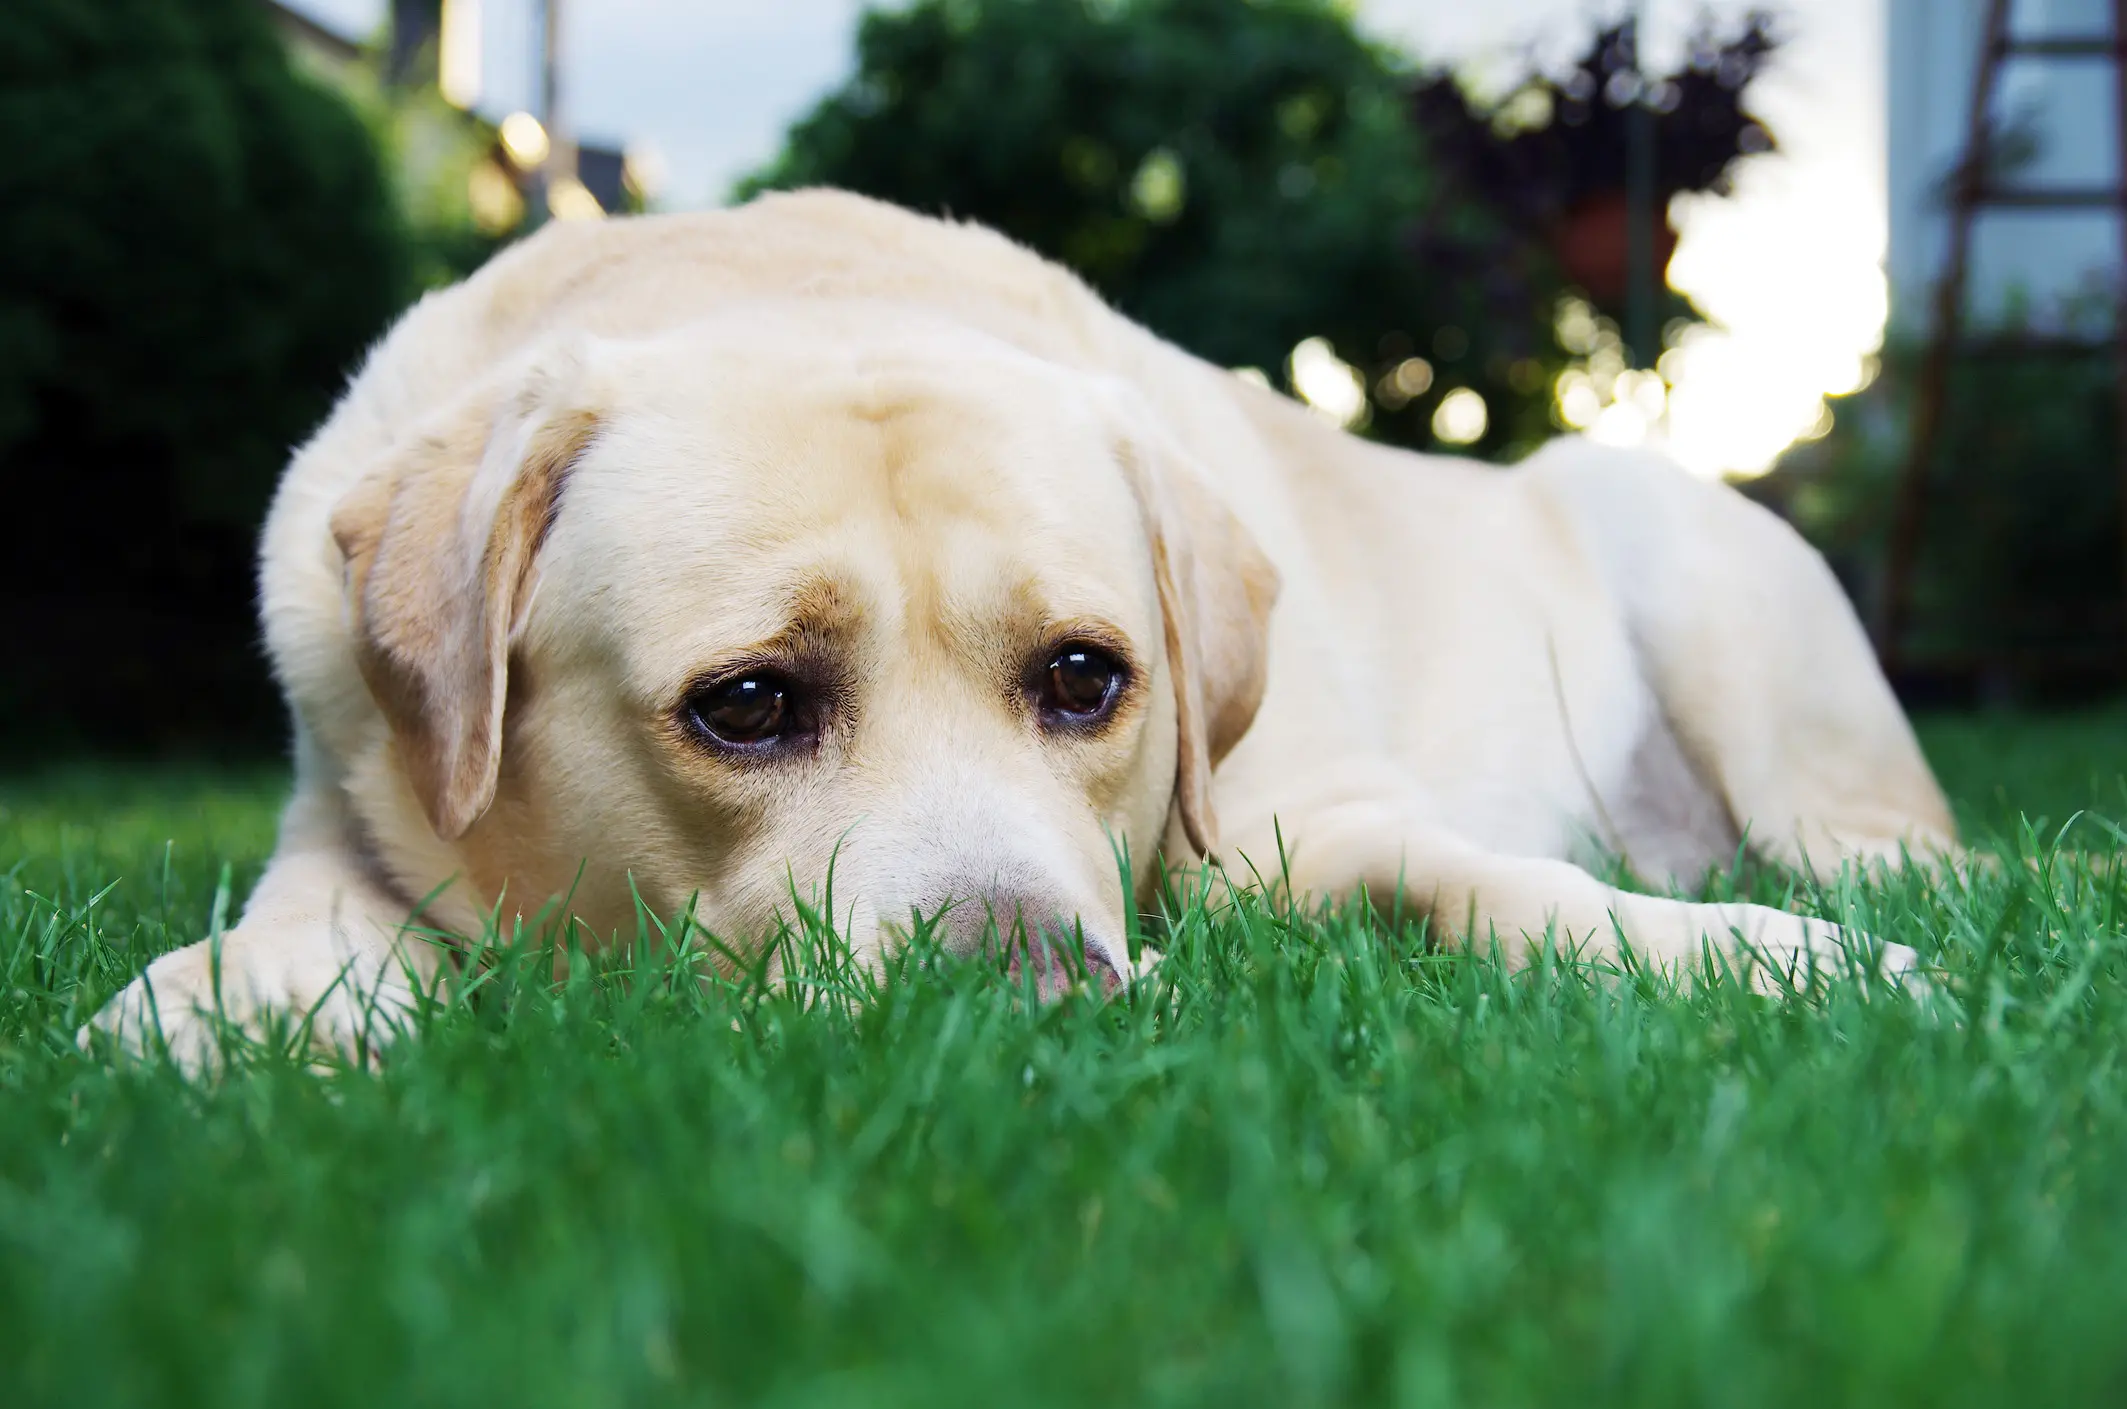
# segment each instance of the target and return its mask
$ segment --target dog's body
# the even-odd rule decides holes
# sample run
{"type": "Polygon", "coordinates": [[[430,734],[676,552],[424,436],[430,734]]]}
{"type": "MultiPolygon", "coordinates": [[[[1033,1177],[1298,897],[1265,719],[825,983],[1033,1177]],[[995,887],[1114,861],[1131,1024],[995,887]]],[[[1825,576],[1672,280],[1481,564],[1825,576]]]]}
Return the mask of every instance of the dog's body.
{"type": "MultiPolygon", "coordinates": [[[[1510,471],[1375,447],[1136,328],[1064,273],[994,236],[833,193],[803,193],[715,214],[553,227],[407,315],[287,473],[265,533],[261,581],[268,643],[297,722],[297,782],[278,854],[223,952],[219,1002],[239,1021],[313,1011],[316,1041],[344,1049],[437,967],[431,949],[396,936],[418,900],[442,926],[476,933],[490,908],[528,914],[561,892],[594,938],[633,924],[631,888],[739,943],[758,937],[834,867],[837,916],[869,952],[947,901],[1039,928],[1079,924],[1091,965],[1123,972],[1115,848],[1189,862],[1206,853],[1321,897],[1367,890],[1514,952],[1545,935],[1679,965],[1740,936],[1780,963],[1837,951],[1836,928],[1773,910],[1628,896],[1574,864],[1618,852],[1643,874],[1693,881],[1747,839],[1772,859],[1819,866],[1953,844],[1948,810],[1835,582],[1799,538],[1743,498],[1645,458],[1563,441],[1510,471]],[[749,734],[767,691],[794,722],[764,741],[749,734]]],[[[173,1044],[199,1051],[213,983],[199,945],[162,958],[98,1020],[136,1041],[154,1010],[173,1044]]]]}

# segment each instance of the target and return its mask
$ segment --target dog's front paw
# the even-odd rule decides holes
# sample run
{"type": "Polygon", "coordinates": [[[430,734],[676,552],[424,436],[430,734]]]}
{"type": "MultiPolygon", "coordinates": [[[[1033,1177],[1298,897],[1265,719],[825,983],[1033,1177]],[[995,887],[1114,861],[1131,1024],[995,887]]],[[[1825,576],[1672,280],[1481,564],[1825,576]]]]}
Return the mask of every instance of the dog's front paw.
{"type": "Polygon", "coordinates": [[[1912,947],[1889,941],[1870,941],[1865,938],[1856,958],[1865,963],[1868,947],[1872,945],[1876,953],[1875,973],[1886,983],[1903,989],[1917,997],[1926,997],[1933,993],[1934,985],[1925,973],[1921,956],[1912,947]]]}
{"type": "Polygon", "coordinates": [[[189,1075],[219,1071],[232,1040],[260,1042],[292,1039],[297,1049],[315,1057],[360,1062],[370,1059],[407,1027],[418,998],[412,980],[381,956],[347,948],[311,934],[252,934],[240,928],[216,943],[204,941],[161,956],[99,1011],[78,1035],[85,1050],[100,1032],[128,1057],[144,1057],[162,1049],[189,1075]]]}
{"type": "Polygon", "coordinates": [[[1765,934],[1756,947],[1753,981],[1764,992],[1808,991],[1817,983],[1854,977],[1874,980],[1925,1002],[1937,996],[1936,984],[1927,976],[1920,954],[1909,946],[1887,941],[1820,919],[1787,915],[1793,932],[1765,934]]]}
{"type": "Polygon", "coordinates": [[[1932,1020],[1959,1022],[1959,1011],[1951,989],[1938,970],[1931,974],[1923,958],[1911,947],[1882,940],[1876,971],[1885,984],[1896,987],[1922,1007],[1932,1020]]]}
{"type": "Polygon", "coordinates": [[[1166,957],[1164,953],[1140,946],[1137,959],[1126,959],[1118,966],[1123,985],[1126,990],[1151,981],[1157,976],[1157,970],[1166,957]]]}

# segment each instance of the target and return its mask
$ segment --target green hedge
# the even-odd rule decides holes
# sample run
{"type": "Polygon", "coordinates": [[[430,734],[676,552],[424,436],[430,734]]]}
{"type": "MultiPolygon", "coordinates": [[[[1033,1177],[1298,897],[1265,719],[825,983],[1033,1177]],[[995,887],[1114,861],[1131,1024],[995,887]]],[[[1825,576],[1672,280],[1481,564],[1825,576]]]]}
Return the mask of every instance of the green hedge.
{"type": "MultiPolygon", "coordinates": [[[[1915,672],[1972,679],[1984,688],[2028,692],[2104,684],[2121,676],[2123,570],[2116,376],[2110,357],[1999,355],[1962,361],[1951,370],[1938,455],[1930,467],[1928,505],[1902,656],[1915,672]]],[[[1878,605],[1896,485],[1907,459],[1919,350],[1901,347],[1890,354],[1883,375],[1865,394],[1839,404],[1830,436],[1792,452],[1765,490],[1839,566],[1865,609],[1878,605]]]]}
{"type": "Polygon", "coordinates": [[[13,504],[0,588],[13,639],[0,675],[0,747],[274,739],[279,725],[255,642],[250,586],[255,529],[286,454],[323,416],[354,364],[410,293],[408,248],[372,136],[342,99],[295,71],[258,0],[12,0],[0,9],[0,466],[13,504]]]}

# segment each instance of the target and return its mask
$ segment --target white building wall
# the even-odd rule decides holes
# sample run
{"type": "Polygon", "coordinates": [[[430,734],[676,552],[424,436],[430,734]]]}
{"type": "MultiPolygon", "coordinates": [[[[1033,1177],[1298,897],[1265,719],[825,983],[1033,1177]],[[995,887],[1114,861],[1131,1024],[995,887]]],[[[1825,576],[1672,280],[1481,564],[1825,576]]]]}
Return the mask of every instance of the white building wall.
{"type": "MultiPolygon", "coordinates": [[[[1888,0],[1888,128],[1889,260],[1892,328],[1901,336],[1922,336],[1929,325],[1932,288],[1941,270],[1947,243],[1945,192],[1965,139],[1986,0],[1888,0]]],[[[2109,211],[1982,211],[1976,223],[1967,309],[1977,327],[2021,315],[2037,330],[2062,330],[2067,307],[2080,303],[2105,326],[2121,263],[2120,219],[2109,211]]],[[[2001,74],[1993,109],[1998,120],[2025,124],[2038,140],[2036,159],[2010,177],[2017,185],[2112,186],[2119,183],[2113,66],[2102,59],[2015,57],[2001,74]]],[[[2010,30],[2017,37],[2102,35],[2111,32],[2111,0],[2013,0],[2010,30]]]]}

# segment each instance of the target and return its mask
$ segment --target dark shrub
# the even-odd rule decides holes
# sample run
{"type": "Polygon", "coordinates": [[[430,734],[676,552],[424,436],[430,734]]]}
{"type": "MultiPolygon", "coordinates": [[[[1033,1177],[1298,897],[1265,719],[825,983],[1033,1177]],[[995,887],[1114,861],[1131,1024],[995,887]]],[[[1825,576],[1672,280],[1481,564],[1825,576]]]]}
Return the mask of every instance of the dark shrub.
{"type": "Polygon", "coordinates": [[[0,678],[0,746],[276,740],[280,727],[257,647],[251,588],[255,530],[285,455],[321,418],[368,342],[379,333],[408,292],[406,246],[372,138],[343,100],[294,71],[257,0],[12,0],[0,9],[0,469],[8,483],[8,542],[0,561],[0,601],[11,642],[0,678]]]}
{"type": "MultiPolygon", "coordinates": [[[[1990,691],[2041,692],[2080,688],[2118,678],[2123,586],[2115,373],[2109,357],[1976,357],[1952,368],[1939,453],[1930,469],[1927,512],[1901,657],[1917,680],[1949,679],[1990,691]]],[[[1759,492],[1778,501],[1842,572],[1865,611],[1878,607],[1895,486],[1906,455],[1919,353],[1899,348],[1869,391],[1838,406],[1836,427],[1825,440],[1797,448],[1759,492]]]]}

